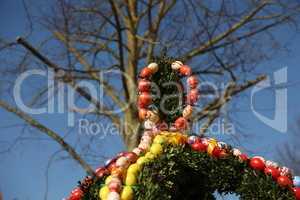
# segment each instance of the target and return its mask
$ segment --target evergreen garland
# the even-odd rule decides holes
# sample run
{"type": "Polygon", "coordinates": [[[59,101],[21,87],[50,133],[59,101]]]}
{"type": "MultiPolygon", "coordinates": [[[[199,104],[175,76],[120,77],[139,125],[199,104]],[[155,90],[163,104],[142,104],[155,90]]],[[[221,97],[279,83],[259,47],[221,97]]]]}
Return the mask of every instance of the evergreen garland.
{"type": "MultiPolygon", "coordinates": [[[[273,180],[271,176],[267,176],[262,172],[251,169],[247,162],[242,162],[236,157],[232,155],[222,159],[215,158],[205,153],[201,153],[194,151],[189,146],[170,146],[165,148],[164,153],[144,166],[138,178],[138,184],[134,187],[135,191],[135,200],[193,200],[197,199],[202,200],[215,200],[214,193],[218,192],[223,195],[226,194],[237,194],[243,200],[295,200],[293,193],[289,190],[281,187],[273,180]]],[[[104,183],[105,177],[100,180],[97,180],[86,194],[82,200],[99,200],[99,190],[104,183]]]]}
{"type": "Polygon", "coordinates": [[[160,66],[157,72],[151,76],[151,80],[154,84],[156,86],[151,88],[155,98],[153,99],[154,109],[158,110],[160,119],[164,119],[168,123],[173,122],[181,115],[184,103],[184,99],[183,98],[184,94],[183,90],[183,86],[180,80],[181,78],[179,74],[171,68],[171,64],[174,60],[173,58],[165,57],[156,57],[153,61],[160,66]],[[157,89],[159,89],[160,95],[157,94],[157,89]],[[162,100],[166,97],[170,97],[164,101],[162,100]],[[167,111],[162,110],[163,107],[167,111]],[[172,82],[174,84],[168,84],[172,82]],[[178,85],[174,85],[175,82],[178,85]]]}
{"type": "Polygon", "coordinates": [[[217,192],[222,195],[231,194],[236,194],[243,200],[291,200],[300,199],[300,177],[294,177],[294,185],[291,181],[292,175],[283,168],[274,168],[271,176],[263,169],[269,169],[263,158],[252,158],[250,162],[247,156],[243,154],[238,155],[230,146],[219,143],[214,139],[201,138],[197,136],[188,136],[179,132],[156,130],[160,123],[174,124],[177,130],[186,129],[189,117],[192,112],[191,108],[198,99],[197,86],[198,82],[192,75],[190,67],[184,65],[179,61],[163,56],[155,58],[154,62],[145,68],[140,75],[140,80],[145,82],[150,81],[156,86],[141,85],[140,90],[141,94],[138,105],[143,112],[139,113],[140,119],[145,120],[145,130],[139,146],[129,152],[122,152],[117,157],[106,162],[105,166],[97,169],[94,177],[86,177],[71,193],[69,200],[172,200],[213,200],[217,198],[213,195],[217,192]],[[184,75],[187,79],[188,87],[197,93],[184,94],[183,85],[180,80],[184,75]],[[280,177],[275,177],[273,172],[280,173],[280,177]],[[281,183],[277,180],[281,177],[283,178],[281,183]],[[146,126],[147,119],[151,123],[146,126]],[[284,169],[285,173],[278,171],[284,169]],[[148,98],[153,95],[153,99],[148,98]]]}
{"type": "Polygon", "coordinates": [[[192,150],[188,147],[179,146],[175,147],[169,146],[161,156],[146,165],[140,174],[138,183],[139,183],[135,198],[139,200],[165,200],[169,199],[176,200],[189,200],[193,199],[206,200],[211,200],[215,199],[213,193],[216,191],[222,194],[227,194],[236,193],[243,200],[294,200],[295,198],[293,194],[290,190],[282,188],[272,180],[272,177],[266,175],[262,172],[249,168],[246,162],[241,162],[235,157],[232,154],[224,159],[218,159],[210,156],[206,153],[199,153],[192,150]]]}

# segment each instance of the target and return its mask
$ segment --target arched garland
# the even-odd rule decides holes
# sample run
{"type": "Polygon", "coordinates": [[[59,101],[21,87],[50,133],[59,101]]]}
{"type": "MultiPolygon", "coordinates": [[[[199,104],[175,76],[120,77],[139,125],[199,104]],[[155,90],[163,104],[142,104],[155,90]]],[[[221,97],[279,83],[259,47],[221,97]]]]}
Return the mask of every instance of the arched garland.
{"type": "MultiPolygon", "coordinates": [[[[250,159],[237,149],[233,149],[228,145],[211,138],[203,138],[196,136],[188,136],[177,131],[184,130],[188,127],[188,120],[192,112],[192,106],[197,100],[199,95],[195,90],[198,82],[192,74],[189,67],[176,60],[172,65],[171,72],[167,67],[169,62],[152,63],[141,71],[139,85],[139,118],[145,121],[145,130],[139,146],[131,152],[120,153],[117,157],[106,162],[105,166],[97,169],[94,177],[86,177],[83,181],[79,182],[79,186],[72,191],[68,200],[123,200],[192,199],[200,199],[207,200],[214,199],[213,193],[216,191],[223,194],[230,193],[237,193],[243,200],[264,199],[277,200],[300,199],[300,176],[293,177],[289,169],[285,167],[280,167],[274,162],[265,160],[261,157],[254,157],[250,159]],[[190,89],[182,105],[183,112],[178,111],[169,119],[156,105],[161,99],[151,99],[151,78],[157,81],[179,81],[178,74],[174,70],[185,76],[189,76],[187,82],[190,89]],[[155,73],[160,75],[155,77],[155,73]]],[[[180,105],[177,99],[167,102],[168,106],[180,105]]],[[[175,89],[167,88],[165,92],[172,93],[175,89]]]]}

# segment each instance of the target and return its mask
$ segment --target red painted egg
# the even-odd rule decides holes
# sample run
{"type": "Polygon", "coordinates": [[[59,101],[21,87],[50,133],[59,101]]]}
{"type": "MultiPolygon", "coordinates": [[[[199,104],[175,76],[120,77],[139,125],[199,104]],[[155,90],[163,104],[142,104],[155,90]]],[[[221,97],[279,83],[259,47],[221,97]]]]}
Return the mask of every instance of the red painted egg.
{"type": "Polygon", "coordinates": [[[145,68],[144,67],[140,73],[140,77],[143,78],[149,78],[152,74],[152,70],[150,68],[146,67],[145,68]]]}
{"type": "Polygon", "coordinates": [[[111,173],[114,169],[116,169],[117,168],[115,159],[113,162],[111,162],[107,168],[111,173]]]}
{"type": "Polygon", "coordinates": [[[176,119],[175,123],[175,127],[180,130],[185,129],[188,127],[188,121],[183,117],[178,117],[180,118],[176,119]]]}
{"type": "Polygon", "coordinates": [[[139,97],[138,102],[140,108],[145,108],[152,103],[152,99],[150,93],[144,92],[142,93],[141,93],[139,97]]]}
{"type": "Polygon", "coordinates": [[[139,92],[149,92],[151,88],[151,82],[146,80],[141,79],[138,83],[138,88],[139,92]]]}
{"type": "Polygon", "coordinates": [[[197,88],[198,83],[198,79],[197,76],[192,76],[188,78],[187,81],[190,87],[190,88],[194,89],[197,88]]]}
{"type": "Polygon", "coordinates": [[[121,186],[119,182],[113,181],[108,184],[108,189],[109,187],[110,192],[115,192],[119,193],[121,190],[121,186]]]}
{"type": "Polygon", "coordinates": [[[187,96],[187,103],[191,105],[193,105],[198,101],[199,97],[199,93],[197,89],[194,89],[190,90],[190,91],[187,96]]]}
{"type": "Polygon", "coordinates": [[[128,157],[128,160],[132,163],[134,163],[138,158],[138,156],[133,152],[129,152],[124,155],[127,159],[128,157]]]}
{"type": "Polygon", "coordinates": [[[220,158],[223,150],[218,147],[215,147],[212,152],[212,156],[216,158],[220,158]]]}
{"type": "Polygon", "coordinates": [[[197,140],[191,145],[191,146],[193,150],[200,152],[206,152],[207,150],[207,145],[206,145],[201,142],[197,140]]]}
{"type": "Polygon", "coordinates": [[[288,187],[292,185],[292,181],[289,177],[285,176],[279,176],[277,179],[277,183],[282,187],[288,187]]]}
{"type": "Polygon", "coordinates": [[[179,70],[180,74],[184,75],[185,76],[190,76],[192,72],[191,68],[190,67],[186,65],[182,65],[179,70]]]}
{"type": "Polygon", "coordinates": [[[239,157],[240,161],[248,161],[249,159],[247,155],[245,154],[241,154],[239,157]]]}
{"type": "Polygon", "coordinates": [[[280,175],[280,171],[274,167],[266,167],[264,171],[266,175],[271,175],[273,178],[274,179],[276,180],[280,175]]]}
{"type": "Polygon", "coordinates": [[[71,193],[69,199],[67,200],[81,200],[81,199],[83,196],[84,195],[82,190],[79,188],[75,188],[71,193]]]}
{"type": "Polygon", "coordinates": [[[108,170],[106,168],[102,167],[98,168],[95,170],[95,172],[96,176],[100,178],[107,174],[108,174],[108,170]]]}
{"type": "Polygon", "coordinates": [[[296,200],[300,200],[300,187],[295,187],[297,188],[293,188],[293,191],[295,195],[296,199],[296,200]]]}
{"type": "Polygon", "coordinates": [[[259,158],[253,158],[250,160],[250,164],[251,168],[255,169],[256,170],[261,170],[261,171],[265,169],[265,165],[263,161],[259,158]]]}

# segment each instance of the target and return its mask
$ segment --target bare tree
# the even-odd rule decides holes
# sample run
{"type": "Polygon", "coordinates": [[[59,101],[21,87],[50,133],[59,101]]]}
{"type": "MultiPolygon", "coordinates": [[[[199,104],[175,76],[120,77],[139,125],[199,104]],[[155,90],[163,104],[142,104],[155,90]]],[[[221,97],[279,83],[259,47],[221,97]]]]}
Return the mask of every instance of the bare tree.
{"type": "MultiPolygon", "coordinates": [[[[230,82],[229,86],[220,96],[209,103],[197,115],[197,120],[205,120],[203,133],[219,115],[220,110],[232,97],[262,80],[263,75],[247,82],[249,75],[255,74],[258,65],[268,59],[281,48],[282,43],[273,35],[276,28],[296,27],[299,14],[300,3],[295,0],[256,0],[240,0],[219,1],[215,2],[199,0],[115,0],[94,0],[78,1],[56,0],[48,11],[36,20],[28,15],[30,28],[34,30],[34,24],[45,33],[45,39],[37,42],[34,38],[34,31],[30,31],[28,36],[20,38],[16,41],[7,41],[2,38],[0,49],[4,59],[2,63],[13,67],[2,67],[0,72],[4,75],[1,81],[3,98],[0,102],[1,107],[15,114],[32,126],[38,129],[58,143],[88,172],[92,173],[91,169],[71,145],[64,141],[63,134],[55,132],[36,120],[31,116],[8,104],[12,100],[3,94],[11,94],[12,88],[11,79],[29,69],[52,69],[57,80],[75,89],[79,99],[89,102],[94,105],[95,110],[89,115],[95,120],[114,124],[119,130],[121,136],[128,149],[134,148],[139,140],[140,130],[140,123],[137,117],[136,98],[136,82],[140,67],[153,60],[154,56],[164,51],[167,55],[179,58],[193,67],[202,80],[212,79],[216,81],[230,82]],[[75,86],[82,78],[98,85],[104,91],[105,99],[100,101],[84,88],[75,86]],[[111,69],[128,76],[116,75],[100,76],[99,71],[104,73],[111,69]],[[115,108],[124,109],[119,113],[111,113],[115,108]],[[11,60],[6,58],[10,54],[11,60]]],[[[30,88],[32,98],[31,105],[42,105],[47,98],[48,85],[44,85],[36,89],[30,88]]]]}

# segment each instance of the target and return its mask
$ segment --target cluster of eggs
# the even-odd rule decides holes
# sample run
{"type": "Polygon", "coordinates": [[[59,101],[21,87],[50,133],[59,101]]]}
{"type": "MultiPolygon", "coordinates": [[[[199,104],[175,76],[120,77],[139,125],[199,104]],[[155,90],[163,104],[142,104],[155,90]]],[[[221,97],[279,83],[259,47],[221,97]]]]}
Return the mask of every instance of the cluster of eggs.
{"type": "MultiPolygon", "coordinates": [[[[157,125],[165,127],[166,125],[159,117],[158,113],[154,111],[149,109],[150,105],[154,102],[152,101],[151,88],[151,78],[159,69],[158,63],[150,63],[149,65],[142,69],[139,76],[138,85],[138,101],[139,117],[141,121],[144,121],[145,128],[150,129],[156,127],[157,125]]],[[[188,92],[186,98],[186,107],[184,108],[181,116],[174,121],[174,126],[170,129],[183,130],[188,128],[188,121],[191,117],[193,112],[193,105],[198,101],[199,97],[198,84],[199,82],[197,76],[192,75],[192,71],[190,67],[184,64],[180,61],[174,61],[170,67],[181,75],[187,77],[188,92]]]]}
{"type": "Polygon", "coordinates": [[[183,145],[189,145],[191,149],[197,152],[206,153],[213,157],[221,159],[226,157],[231,154],[237,157],[240,162],[245,162],[254,170],[263,171],[266,175],[270,175],[281,187],[285,187],[291,189],[295,194],[296,199],[300,200],[300,176],[293,177],[291,171],[286,167],[281,167],[276,163],[272,161],[267,161],[262,157],[257,156],[250,158],[239,150],[231,147],[225,143],[216,140],[212,138],[207,138],[196,136],[188,136],[178,132],[187,129],[189,120],[192,116],[194,104],[198,101],[199,97],[198,88],[198,80],[196,76],[192,75],[192,71],[190,67],[177,60],[171,64],[171,68],[183,76],[187,77],[188,92],[186,99],[186,107],[183,109],[182,116],[176,119],[173,125],[169,127],[159,116],[158,113],[149,108],[152,103],[151,88],[151,78],[159,69],[158,63],[150,63],[147,67],[143,68],[139,76],[138,87],[138,107],[140,120],[144,122],[145,131],[138,146],[130,152],[122,152],[116,157],[107,161],[104,167],[98,168],[95,172],[95,177],[88,177],[82,182],[80,186],[74,189],[67,200],[81,200],[90,185],[86,182],[92,182],[93,178],[101,179],[106,176],[104,183],[99,191],[99,200],[134,200],[134,187],[136,186],[138,177],[141,170],[146,163],[153,160],[163,153],[164,149],[164,144],[183,145]]]}
{"type": "MultiPolygon", "coordinates": [[[[104,167],[101,167],[96,170],[96,175],[100,178],[106,176],[105,183],[99,191],[99,200],[134,200],[134,188],[137,184],[137,181],[139,174],[145,163],[152,161],[164,152],[165,144],[180,145],[189,145],[192,150],[201,153],[206,153],[215,158],[222,159],[226,158],[229,154],[236,156],[240,162],[245,162],[254,170],[263,171],[266,175],[270,175],[280,186],[291,189],[294,193],[297,200],[300,200],[300,176],[292,176],[291,170],[286,167],[281,167],[275,162],[263,159],[265,158],[258,156],[250,158],[238,149],[232,148],[224,142],[219,142],[212,138],[207,138],[196,136],[188,136],[178,132],[163,131],[157,132],[145,131],[141,141],[140,145],[131,152],[122,152],[115,158],[107,161],[104,167]]],[[[68,200],[81,200],[84,194],[82,190],[78,187],[71,192],[71,195],[68,200]]]]}

